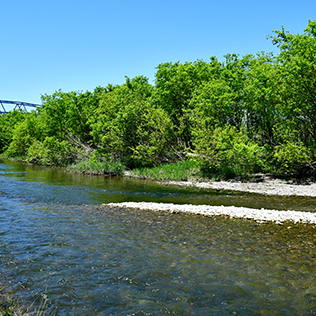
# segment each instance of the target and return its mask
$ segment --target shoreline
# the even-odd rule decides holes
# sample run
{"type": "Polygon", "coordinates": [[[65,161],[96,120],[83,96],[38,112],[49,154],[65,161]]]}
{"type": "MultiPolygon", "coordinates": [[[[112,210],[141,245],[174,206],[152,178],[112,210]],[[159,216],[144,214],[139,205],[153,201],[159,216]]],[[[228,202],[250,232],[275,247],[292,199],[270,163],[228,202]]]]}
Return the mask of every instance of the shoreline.
{"type": "MultiPolygon", "coordinates": [[[[229,206],[220,206],[200,205],[184,204],[184,205],[168,203],[136,202],[124,202],[122,203],[117,203],[101,204],[104,206],[118,208],[130,208],[160,212],[179,213],[184,213],[204,216],[209,217],[221,216],[240,219],[251,220],[259,223],[272,222],[281,225],[286,222],[307,224],[316,224],[316,213],[288,210],[255,209],[253,208],[229,206]]],[[[215,190],[226,190],[240,192],[279,196],[287,196],[316,197],[316,182],[308,182],[301,184],[290,183],[284,180],[278,179],[272,179],[265,176],[260,182],[245,182],[233,180],[231,181],[201,182],[197,181],[159,181],[151,179],[146,179],[168,186],[192,187],[215,190]]]]}
{"type": "Polygon", "coordinates": [[[154,211],[158,212],[181,213],[206,216],[207,217],[226,216],[230,218],[252,220],[258,223],[273,222],[281,225],[285,222],[290,222],[294,224],[302,223],[303,224],[316,224],[316,213],[296,211],[289,210],[285,211],[264,209],[255,209],[243,207],[227,206],[194,205],[190,204],[182,204],[184,205],[169,203],[141,202],[123,202],[121,203],[116,203],[102,204],[102,206],[114,208],[137,209],[154,211]]]}
{"type": "MultiPolygon", "coordinates": [[[[121,177],[126,178],[134,178],[142,180],[147,180],[168,186],[192,187],[204,189],[219,190],[224,190],[240,192],[260,194],[264,195],[287,196],[316,197],[316,181],[307,181],[303,184],[298,184],[291,180],[292,182],[276,178],[271,178],[266,175],[258,175],[255,177],[255,181],[242,181],[233,179],[229,181],[218,181],[210,179],[206,181],[202,181],[195,179],[182,181],[172,180],[159,180],[147,177],[141,177],[134,175],[129,171],[125,171],[121,177]]],[[[110,176],[112,175],[101,174],[97,174],[82,172],[75,172],[80,174],[96,176],[110,176]]],[[[16,161],[13,159],[0,156],[0,158],[7,160],[16,161]]],[[[68,172],[73,172],[66,169],[67,168],[61,168],[68,172]]],[[[22,160],[15,160],[21,162],[26,163],[22,160]]]]}
{"type": "Polygon", "coordinates": [[[211,181],[207,182],[191,181],[156,181],[165,185],[184,186],[190,186],[203,189],[222,190],[236,191],[238,192],[253,193],[266,195],[285,196],[293,196],[312,197],[316,197],[316,182],[311,182],[304,184],[300,184],[288,183],[287,181],[279,179],[266,179],[260,182],[245,182],[233,180],[231,181],[211,181]]]}

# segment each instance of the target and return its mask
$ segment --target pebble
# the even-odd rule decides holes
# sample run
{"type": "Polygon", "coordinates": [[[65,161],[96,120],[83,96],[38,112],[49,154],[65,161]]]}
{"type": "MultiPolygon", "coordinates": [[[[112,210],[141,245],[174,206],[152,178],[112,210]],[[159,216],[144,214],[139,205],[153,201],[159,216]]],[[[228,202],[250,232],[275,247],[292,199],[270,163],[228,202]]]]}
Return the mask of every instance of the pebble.
{"type": "Polygon", "coordinates": [[[292,184],[282,180],[269,179],[265,179],[264,181],[259,183],[251,182],[246,183],[239,181],[230,182],[228,181],[204,182],[190,181],[173,181],[165,182],[166,185],[189,186],[208,189],[221,190],[228,190],[245,192],[263,194],[267,195],[290,196],[301,196],[316,197],[316,182],[312,182],[304,184],[292,184]]]}
{"type": "Polygon", "coordinates": [[[178,205],[180,204],[164,203],[140,202],[125,202],[121,203],[116,203],[102,204],[105,206],[125,208],[132,208],[157,211],[166,211],[172,213],[187,213],[201,215],[210,217],[215,216],[227,216],[231,218],[236,218],[254,220],[260,223],[270,221],[280,224],[287,222],[311,224],[316,224],[316,213],[309,212],[293,211],[289,210],[285,211],[265,209],[263,208],[259,209],[255,209],[243,207],[227,206],[192,205],[190,204],[178,205]]]}

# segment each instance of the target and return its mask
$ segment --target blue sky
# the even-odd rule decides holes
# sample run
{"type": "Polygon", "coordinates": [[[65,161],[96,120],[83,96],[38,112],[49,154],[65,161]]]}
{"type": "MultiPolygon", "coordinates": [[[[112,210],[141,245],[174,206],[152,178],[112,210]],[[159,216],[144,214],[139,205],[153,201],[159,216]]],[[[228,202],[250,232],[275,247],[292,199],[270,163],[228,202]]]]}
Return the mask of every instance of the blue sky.
{"type": "Polygon", "coordinates": [[[12,100],[39,103],[42,94],[51,94],[60,89],[65,92],[72,91],[91,91],[97,86],[105,86],[109,83],[118,84],[125,82],[125,75],[131,78],[141,74],[149,78],[150,83],[154,83],[155,67],[163,62],[190,61],[201,59],[208,61],[212,55],[222,60],[224,54],[233,53],[244,55],[248,53],[254,54],[260,51],[278,51],[266,37],[273,30],[280,29],[282,25],[292,33],[302,33],[309,20],[316,19],[316,0],[299,1],[285,0],[250,1],[174,0],[147,1],[139,0],[130,1],[124,0],[109,1],[93,0],[86,1],[80,0],[11,0],[0,2],[0,100],[12,100]]]}

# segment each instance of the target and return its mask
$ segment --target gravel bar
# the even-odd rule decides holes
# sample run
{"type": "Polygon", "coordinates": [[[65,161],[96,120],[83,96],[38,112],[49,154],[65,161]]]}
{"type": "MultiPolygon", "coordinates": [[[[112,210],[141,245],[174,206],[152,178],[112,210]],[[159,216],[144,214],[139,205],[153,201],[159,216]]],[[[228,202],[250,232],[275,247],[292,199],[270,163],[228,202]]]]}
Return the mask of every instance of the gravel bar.
{"type": "Polygon", "coordinates": [[[289,183],[283,180],[266,179],[262,182],[249,182],[233,181],[229,182],[227,181],[205,182],[183,181],[174,181],[162,182],[166,185],[189,186],[207,189],[224,190],[230,190],[234,191],[254,193],[266,195],[289,196],[295,196],[316,197],[316,182],[314,182],[303,184],[299,184],[289,183]]]}
{"type": "Polygon", "coordinates": [[[164,211],[172,213],[185,213],[201,215],[209,217],[216,216],[227,216],[231,218],[238,218],[252,220],[259,222],[264,222],[271,221],[280,224],[284,222],[302,223],[311,224],[316,224],[316,213],[296,211],[284,211],[264,209],[255,209],[242,207],[228,206],[220,206],[198,205],[184,204],[184,205],[168,203],[135,202],[126,202],[122,203],[118,203],[102,204],[106,206],[124,208],[132,208],[157,211],[164,211]]]}

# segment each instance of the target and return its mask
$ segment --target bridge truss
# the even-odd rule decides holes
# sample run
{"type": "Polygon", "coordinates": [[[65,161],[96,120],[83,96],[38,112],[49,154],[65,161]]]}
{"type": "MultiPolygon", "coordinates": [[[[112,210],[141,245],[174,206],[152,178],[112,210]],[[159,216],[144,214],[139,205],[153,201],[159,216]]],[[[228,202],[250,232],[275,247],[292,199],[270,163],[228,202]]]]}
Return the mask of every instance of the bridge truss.
{"type": "Polygon", "coordinates": [[[30,107],[35,108],[42,106],[41,105],[30,103],[18,101],[0,100],[0,114],[7,113],[6,109],[5,108],[4,104],[11,104],[15,105],[14,107],[14,111],[15,110],[21,109],[27,111],[26,107],[30,107]]]}

